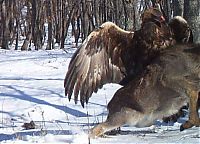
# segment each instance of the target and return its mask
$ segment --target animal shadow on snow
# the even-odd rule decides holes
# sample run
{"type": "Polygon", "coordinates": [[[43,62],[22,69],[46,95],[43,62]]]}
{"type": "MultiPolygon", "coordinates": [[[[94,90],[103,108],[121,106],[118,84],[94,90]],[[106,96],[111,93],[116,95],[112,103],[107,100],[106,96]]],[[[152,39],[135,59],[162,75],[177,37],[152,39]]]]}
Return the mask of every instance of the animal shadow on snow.
{"type": "MultiPolygon", "coordinates": [[[[4,92],[0,92],[0,97],[11,97],[25,101],[29,101],[34,103],[39,104],[50,106],[65,112],[65,113],[78,117],[85,117],[89,116],[85,113],[75,109],[70,108],[70,107],[59,105],[53,104],[48,102],[44,100],[39,99],[35,97],[33,97],[25,92],[25,91],[19,89],[23,89],[25,87],[17,88],[21,86],[9,85],[0,85],[0,87],[3,87],[4,89],[8,89],[4,92]]],[[[50,91],[51,94],[61,95],[53,91],[50,91]]],[[[44,91],[48,91],[50,90],[46,90],[44,91]]]]}
{"type": "Polygon", "coordinates": [[[48,134],[59,135],[57,134],[62,135],[71,135],[73,134],[72,131],[68,130],[45,130],[44,132],[37,130],[33,130],[29,131],[24,131],[18,132],[11,134],[0,134],[0,141],[5,141],[7,140],[20,139],[18,140],[23,139],[21,140],[26,139],[26,136],[43,136],[48,133],[48,134]]]}

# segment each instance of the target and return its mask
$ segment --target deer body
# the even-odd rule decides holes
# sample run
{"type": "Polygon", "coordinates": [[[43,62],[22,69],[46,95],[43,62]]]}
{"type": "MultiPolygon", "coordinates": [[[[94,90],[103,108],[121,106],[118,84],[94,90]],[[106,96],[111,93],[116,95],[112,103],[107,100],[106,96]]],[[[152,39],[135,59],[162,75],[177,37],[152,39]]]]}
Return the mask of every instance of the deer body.
{"type": "Polygon", "coordinates": [[[194,125],[199,126],[200,122],[198,114],[197,107],[198,93],[200,89],[200,45],[177,45],[160,54],[160,56],[153,61],[142,74],[137,77],[128,84],[117,91],[111,100],[108,105],[108,109],[109,113],[106,121],[95,126],[91,131],[90,136],[92,137],[101,135],[107,131],[111,130],[126,124],[131,125],[138,127],[142,127],[149,126],[153,124],[155,120],[160,119],[167,117],[177,112],[183,106],[189,103],[189,120],[181,126],[181,129],[191,128],[194,125]]]}

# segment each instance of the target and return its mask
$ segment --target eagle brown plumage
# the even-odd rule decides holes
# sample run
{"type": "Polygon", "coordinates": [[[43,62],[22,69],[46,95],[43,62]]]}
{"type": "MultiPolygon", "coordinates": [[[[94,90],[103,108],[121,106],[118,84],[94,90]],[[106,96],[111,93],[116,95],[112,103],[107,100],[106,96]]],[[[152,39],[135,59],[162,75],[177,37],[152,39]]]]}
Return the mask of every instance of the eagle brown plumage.
{"type": "Polygon", "coordinates": [[[66,76],[64,82],[65,94],[70,100],[73,93],[74,93],[74,97],[75,103],[77,103],[79,94],[80,96],[80,100],[83,107],[85,102],[87,103],[93,92],[97,92],[97,90],[107,83],[119,83],[125,85],[139,73],[143,70],[143,68],[151,62],[151,61],[160,51],[173,44],[170,30],[164,19],[162,14],[159,10],[154,8],[149,8],[151,9],[146,10],[142,16],[142,22],[141,29],[134,32],[130,31],[126,31],[120,28],[112,22],[107,22],[102,24],[98,29],[91,32],[89,36],[85,39],[81,46],[77,49],[70,62],[66,76]]]}

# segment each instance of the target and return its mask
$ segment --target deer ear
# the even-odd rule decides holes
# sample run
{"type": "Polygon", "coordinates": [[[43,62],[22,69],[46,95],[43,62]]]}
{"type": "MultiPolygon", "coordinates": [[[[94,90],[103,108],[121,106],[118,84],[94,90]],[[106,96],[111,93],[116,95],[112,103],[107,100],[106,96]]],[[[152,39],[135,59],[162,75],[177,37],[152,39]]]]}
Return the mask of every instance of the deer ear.
{"type": "Polygon", "coordinates": [[[188,40],[188,43],[193,43],[193,33],[191,29],[191,27],[189,30],[190,32],[188,40]]]}
{"type": "Polygon", "coordinates": [[[193,43],[193,34],[191,28],[188,28],[188,33],[187,37],[183,38],[182,41],[184,43],[193,43]]]}

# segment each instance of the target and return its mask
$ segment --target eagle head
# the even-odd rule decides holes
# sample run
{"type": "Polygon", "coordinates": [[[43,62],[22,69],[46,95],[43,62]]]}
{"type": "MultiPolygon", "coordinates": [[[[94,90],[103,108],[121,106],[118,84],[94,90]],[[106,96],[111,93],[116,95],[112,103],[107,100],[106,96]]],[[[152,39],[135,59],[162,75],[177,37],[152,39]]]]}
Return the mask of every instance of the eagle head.
{"type": "Polygon", "coordinates": [[[166,21],[162,13],[159,9],[155,8],[148,8],[150,9],[146,9],[142,15],[141,14],[142,24],[150,22],[154,22],[159,25],[160,25],[160,23],[166,22],[166,21]]]}

